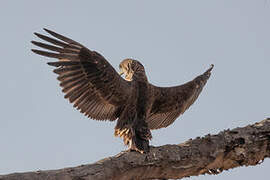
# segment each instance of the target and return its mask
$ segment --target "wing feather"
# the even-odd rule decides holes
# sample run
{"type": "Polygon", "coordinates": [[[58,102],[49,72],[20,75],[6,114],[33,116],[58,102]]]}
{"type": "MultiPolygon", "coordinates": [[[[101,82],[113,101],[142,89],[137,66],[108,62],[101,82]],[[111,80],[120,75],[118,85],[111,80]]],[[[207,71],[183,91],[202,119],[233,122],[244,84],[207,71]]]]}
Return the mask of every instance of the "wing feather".
{"type": "Polygon", "coordinates": [[[182,85],[173,87],[157,87],[151,84],[153,92],[155,99],[149,116],[147,119],[148,127],[151,129],[157,129],[169,126],[171,124],[182,114],[193,104],[198,97],[210,76],[213,65],[204,73],[193,80],[182,85]]]}
{"type": "Polygon", "coordinates": [[[88,99],[87,96],[88,98],[89,94],[90,93],[86,92],[85,93],[74,101],[73,107],[74,107],[80,110],[81,108],[82,110],[82,108],[86,103],[88,99]]]}
{"type": "Polygon", "coordinates": [[[81,66],[74,66],[70,67],[61,67],[57,69],[54,69],[53,72],[57,74],[61,75],[65,73],[69,73],[73,71],[79,70],[83,70],[81,68],[81,66]]]}
{"type": "Polygon", "coordinates": [[[57,68],[52,71],[58,75],[58,79],[66,98],[72,103],[74,103],[73,106],[92,119],[101,120],[115,120],[118,116],[117,111],[125,102],[131,90],[130,83],[122,79],[114,69],[103,56],[96,52],[88,49],[81,44],[69,38],[47,29],[43,29],[53,37],[46,36],[38,33],[33,33],[39,38],[51,44],[35,41],[30,41],[36,46],[50,51],[45,51],[36,49],[32,49],[33,52],[46,57],[59,59],[59,61],[53,62],[48,62],[48,65],[56,67],[57,68]]]}
{"type": "Polygon", "coordinates": [[[69,44],[79,45],[77,46],[80,47],[84,46],[79,43],[71,39],[59,34],[48,29],[44,28],[44,30],[50,34],[58,39],[59,39],[69,44]]]}
{"type": "MultiPolygon", "coordinates": [[[[88,84],[85,84],[81,86],[76,86],[69,91],[67,91],[64,97],[65,98],[69,98],[71,101],[72,98],[70,97],[76,94],[80,91],[82,90],[83,92],[84,90],[87,92],[89,91],[86,91],[89,87],[88,84]]],[[[73,102],[72,100],[71,104],[73,102]]]]}
{"type": "Polygon", "coordinates": [[[82,86],[82,88],[81,88],[75,93],[74,93],[71,95],[67,97],[64,98],[68,98],[70,102],[71,103],[72,103],[77,99],[81,97],[79,96],[81,96],[87,91],[88,87],[86,86],[82,86]]]}
{"type": "Polygon", "coordinates": [[[76,76],[83,73],[83,71],[81,70],[77,70],[79,71],[72,71],[67,73],[63,73],[56,78],[60,81],[62,81],[70,77],[76,76]]]}
{"type": "Polygon", "coordinates": [[[44,35],[38,33],[34,33],[36,36],[43,40],[51,43],[58,46],[65,47],[70,46],[67,44],[57,40],[44,35]]]}

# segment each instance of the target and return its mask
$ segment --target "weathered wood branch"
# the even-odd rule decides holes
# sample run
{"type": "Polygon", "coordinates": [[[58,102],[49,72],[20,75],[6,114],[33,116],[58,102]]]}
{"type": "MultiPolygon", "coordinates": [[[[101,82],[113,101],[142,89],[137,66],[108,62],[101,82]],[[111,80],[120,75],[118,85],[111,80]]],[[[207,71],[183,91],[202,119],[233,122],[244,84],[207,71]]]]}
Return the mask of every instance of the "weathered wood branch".
{"type": "Polygon", "coordinates": [[[115,156],[103,159],[93,164],[83,165],[77,167],[54,170],[33,172],[21,173],[16,173],[0,176],[0,180],[59,180],[83,180],[87,179],[91,180],[108,179],[122,180],[133,179],[178,179],[190,176],[196,176],[202,174],[216,174],[226,170],[241,166],[245,166],[256,165],[263,162],[264,158],[270,157],[270,117],[260,122],[241,128],[236,128],[232,130],[225,130],[216,135],[207,135],[201,138],[197,138],[178,145],[167,145],[159,147],[152,147],[149,153],[145,154],[141,154],[136,152],[123,152],[115,156]]]}

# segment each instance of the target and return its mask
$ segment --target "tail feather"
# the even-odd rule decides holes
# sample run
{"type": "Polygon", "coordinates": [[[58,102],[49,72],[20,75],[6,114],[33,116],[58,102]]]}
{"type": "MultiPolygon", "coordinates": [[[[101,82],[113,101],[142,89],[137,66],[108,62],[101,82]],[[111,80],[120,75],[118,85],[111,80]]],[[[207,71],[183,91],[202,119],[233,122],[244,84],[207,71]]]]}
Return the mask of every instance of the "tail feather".
{"type": "Polygon", "coordinates": [[[149,140],[152,138],[150,130],[146,127],[140,127],[142,128],[137,128],[135,129],[133,134],[132,135],[132,140],[131,149],[133,149],[142,153],[147,152],[149,152],[149,140]]]}
{"type": "Polygon", "coordinates": [[[149,141],[152,137],[151,133],[148,127],[146,126],[141,126],[137,125],[137,126],[126,128],[122,128],[120,129],[116,128],[115,131],[115,136],[118,136],[122,138],[125,145],[129,146],[129,150],[132,150],[137,151],[141,153],[149,152],[149,141]]]}

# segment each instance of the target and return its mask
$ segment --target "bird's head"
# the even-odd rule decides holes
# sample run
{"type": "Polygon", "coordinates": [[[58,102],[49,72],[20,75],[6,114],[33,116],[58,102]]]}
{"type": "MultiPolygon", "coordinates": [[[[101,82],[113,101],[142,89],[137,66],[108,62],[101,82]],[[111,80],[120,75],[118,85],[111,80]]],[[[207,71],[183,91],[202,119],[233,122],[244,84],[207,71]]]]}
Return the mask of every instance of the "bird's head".
{"type": "Polygon", "coordinates": [[[124,59],[119,65],[120,72],[118,73],[121,75],[125,74],[125,80],[130,81],[134,78],[134,74],[135,76],[137,75],[139,76],[140,74],[144,76],[145,76],[145,73],[143,65],[138,61],[133,59],[127,58],[129,59],[124,59]]]}

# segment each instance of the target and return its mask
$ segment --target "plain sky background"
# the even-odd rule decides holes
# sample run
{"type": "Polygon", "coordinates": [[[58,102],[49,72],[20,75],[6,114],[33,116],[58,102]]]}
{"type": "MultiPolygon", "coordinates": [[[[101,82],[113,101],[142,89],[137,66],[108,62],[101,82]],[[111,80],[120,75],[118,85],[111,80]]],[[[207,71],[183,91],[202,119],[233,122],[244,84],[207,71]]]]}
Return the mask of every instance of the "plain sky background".
{"type": "MultiPolygon", "coordinates": [[[[187,0],[161,1],[157,0],[117,1],[56,1],[50,0],[40,1],[32,0],[18,1],[1,1],[0,19],[1,61],[0,79],[1,83],[0,104],[0,174],[61,168],[91,163],[106,157],[114,155],[125,149],[121,139],[113,136],[115,123],[99,122],[88,119],[76,110],[64,99],[52,68],[47,65],[48,58],[35,55],[29,50],[34,47],[29,41],[37,39],[32,32],[43,32],[42,28],[45,27],[65,35],[104,55],[117,70],[119,62],[123,59],[129,57],[140,60],[145,66],[150,82],[159,86],[171,86],[181,84],[192,79],[206,70],[211,63],[215,64],[212,76],[198,99],[192,107],[171,126],[164,129],[153,131],[152,145],[159,146],[166,144],[177,144],[198,136],[217,133],[222,130],[255,123],[270,116],[270,70],[270,2],[266,0],[187,0]]],[[[206,176],[192,177],[193,180],[212,180],[225,179],[236,180],[243,179],[248,180],[269,178],[270,160],[266,159],[263,164],[253,167],[247,167],[234,169],[216,176],[206,176]]]]}

